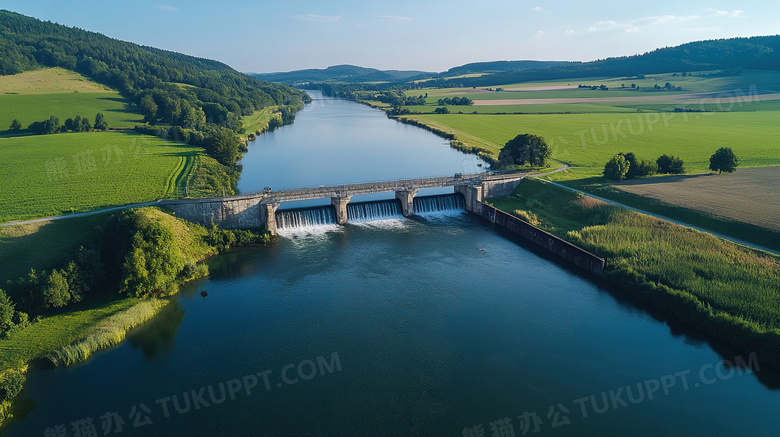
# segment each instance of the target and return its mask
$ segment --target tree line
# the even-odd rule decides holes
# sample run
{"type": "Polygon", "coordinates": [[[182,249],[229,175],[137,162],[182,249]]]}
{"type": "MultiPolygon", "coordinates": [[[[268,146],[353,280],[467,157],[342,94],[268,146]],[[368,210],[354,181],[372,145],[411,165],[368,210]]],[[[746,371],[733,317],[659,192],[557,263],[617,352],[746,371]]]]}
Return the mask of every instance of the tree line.
{"type": "MultiPolygon", "coordinates": [[[[681,174],[686,172],[682,158],[665,154],[653,161],[638,158],[633,152],[620,153],[612,157],[605,165],[603,173],[605,178],[616,181],[659,174],[681,174]]],[[[731,173],[737,170],[739,159],[730,147],[720,147],[710,158],[709,169],[720,173],[725,172],[731,173]]]]}
{"type": "MultiPolygon", "coordinates": [[[[30,124],[27,129],[33,134],[38,135],[43,135],[68,132],[89,132],[94,130],[103,131],[108,130],[108,125],[102,113],[97,113],[95,117],[94,125],[90,124],[89,118],[78,116],[66,119],[64,125],[60,125],[60,121],[58,117],[51,115],[49,119],[42,121],[37,121],[30,124]]],[[[15,118],[10,125],[10,130],[16,132],[21,130],[21,123],[15,118]]]]}

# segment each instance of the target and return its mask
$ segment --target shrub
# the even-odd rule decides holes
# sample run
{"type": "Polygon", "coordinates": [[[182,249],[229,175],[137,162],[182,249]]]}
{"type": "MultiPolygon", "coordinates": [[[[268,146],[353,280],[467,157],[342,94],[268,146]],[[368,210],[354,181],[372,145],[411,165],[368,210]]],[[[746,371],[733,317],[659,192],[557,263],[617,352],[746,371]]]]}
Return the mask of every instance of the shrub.
{"type": "Polygon", "coordinates": [[[664,154],[656,160],[657,168],[657,172],[660,174],[681,174],[685,172],[683,160],[678,157],[676,157],[664,154]]]}
{"type": "Polygon", "coordinates": [[[0,376],[0,401],[10,401],[22,390],[25,379],[21,372],[10,370],[0,376]]]}
{"type": "Polygon", "coordinates": [[[658,166],[656,162],[640,159],[634,153],[630,152],[624,155],[629,165],[629,167],[626,175],[626,179],[630,179],[638,177],[648,176],[656,173],[658,166]]]}
{"type": "Polygon", "coordinates": [[[623,155],[619,154],[616,155],[607,162],[604,168],[603,175],[608,179],[619,181],[625,178],[629,169],[629,165],[630,165],[623,155]]]}

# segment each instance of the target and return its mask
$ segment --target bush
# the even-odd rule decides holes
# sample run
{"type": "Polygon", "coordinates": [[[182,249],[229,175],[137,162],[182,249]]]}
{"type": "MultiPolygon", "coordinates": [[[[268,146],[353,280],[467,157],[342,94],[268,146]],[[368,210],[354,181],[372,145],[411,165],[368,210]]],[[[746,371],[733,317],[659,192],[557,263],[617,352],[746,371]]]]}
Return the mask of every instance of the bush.
{"type": "Polygon", "coordinates": [[[0,401],[10,401],[21,392],[25,379],[21,372],[11,370],[4,373],[0,378],[0,401]]]}
{"type": "Polygon", "coordinates": [[[7,332],[13,325],[13,318],[15,309],[15,305],[4,291],[0,288],[0,334],[7,332]]]}
{"type": "Polygon", "coordinates": [[[129,252],[125,256],[122,271],[121,293],[136,297],[146,297],[163,294],[178,276],[184,266],[185,262],[176,243],[173,231],[158,222],[152,222],[134,234],[129,252]]]}
{"type": "Polygon", "coordinates": [[[607,179],[619,181],[625,178],[629,169],[629,163],[622,154],[616,155],[607,162],[604,168],[603,174],[607,179]]]}
{"type": "Polygon", "coordinates": [[[681,158],[664,154],[656,160],[657,168],[657,172],[660,174],[681,174],[685,172],[684,164],[681,158]]]}
{"type": "Polygon", "coordinates": [[[625,177],[628,179],[639,177],[648,176],[656,173],[658,167],[655,162],[638,158],[634,153],[630,152],[623,155],[629,164],[629,167],[625,177]]]}

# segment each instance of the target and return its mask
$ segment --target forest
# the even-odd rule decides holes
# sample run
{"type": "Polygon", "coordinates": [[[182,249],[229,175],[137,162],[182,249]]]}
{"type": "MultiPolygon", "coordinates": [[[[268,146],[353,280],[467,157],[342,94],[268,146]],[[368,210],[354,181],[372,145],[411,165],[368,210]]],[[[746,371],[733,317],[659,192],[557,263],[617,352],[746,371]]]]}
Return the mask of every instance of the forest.
{"type": "Polygon", "coordinates": [[[0,9],[0,75],[9,75],[46,67],[59,67],[78,72],[95,81],[116,89],[135,104],[148,123],[175,126],[202,133],[206,138],[213,132],[217,136],[224,129],[243,134],[242,117],[269,106],[285,106],[293,113],[302,108],[308,96],[286,85],[264,82],[245,75],[220,62],[204,59],[121,41],[96,33],[40,20],[0,9]]]}

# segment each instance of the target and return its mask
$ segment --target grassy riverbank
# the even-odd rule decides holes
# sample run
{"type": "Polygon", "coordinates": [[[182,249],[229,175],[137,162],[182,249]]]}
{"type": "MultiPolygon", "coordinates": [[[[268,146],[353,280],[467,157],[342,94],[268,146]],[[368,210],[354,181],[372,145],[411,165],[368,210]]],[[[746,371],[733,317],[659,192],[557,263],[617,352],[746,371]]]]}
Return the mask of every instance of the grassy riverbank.
{"type": "Polygon", "coordinates": [[[746,352],[756,352],[762,360],[775,367],[780,367],[780,258],[725,241],[711,235],[630,211],[535,180],[526,180],[512,195],[489,201],[496,207],[531,222],[543,229],[564,238],[604,258],[608,263],[602,278],[623,291],[690,324],[746,352]]]}
{"type": "MultiPolygon", "coordinates": [[[[5,253],[5,248],[13,248],[18,257],[13,264],[42,269],[52,269],[72,256],[74,246],[87,243],[101,249],[106,279],[82,301],[45,311],[32,323],[0,340],[0,384],[4,384],[23,374],[30,363],[38,362],[56,365],[69,365],[86,359],[99,350],[114,346],[123,340],[128,330],[149,320],[161,310],[178,290],[178,284],[208,273],[206,267],[196,263],[233,246],[253,244],[269,244],[274,240],[264,231],[225,231],[214,228],[209,229],[173,216],[158,208],[143,208],[134,210],[32,225],[20,225],[4,228],[0,240],[0,252],[5,253]],[[32,248],[42,249],[47,241],[54,242],[50,257],[36,257],[32,248]],[[86,232],[69,234],[74,229],[92,229],[93,235],[86,232]],[[29,243],[28,250],[20,250],[20,243],[29,243]],[[95,232],[105,228],[105,233],[95,232]]],[[[0,398],[0,425],[16,393],[7,398],[0,398]]],[[[20,302],[25,291],[9,289],[9,294],[15,302],[20,302]]]]}

